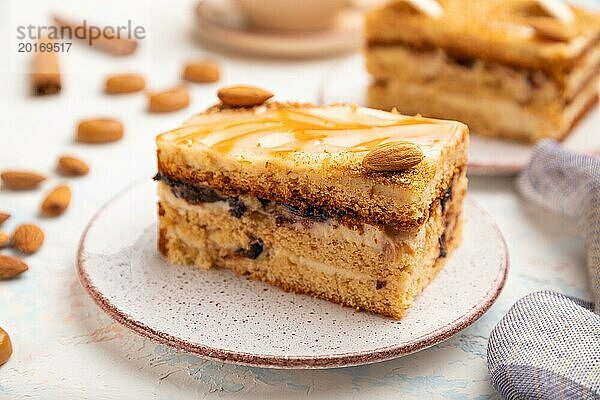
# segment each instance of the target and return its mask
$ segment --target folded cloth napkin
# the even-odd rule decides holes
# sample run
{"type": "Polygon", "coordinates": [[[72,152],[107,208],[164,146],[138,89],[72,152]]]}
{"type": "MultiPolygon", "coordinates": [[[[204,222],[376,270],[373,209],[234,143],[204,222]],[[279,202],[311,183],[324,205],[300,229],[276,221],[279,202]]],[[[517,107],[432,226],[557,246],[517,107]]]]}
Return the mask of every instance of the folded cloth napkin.
{"type": "Polygon", "coordinates": [[[519,300],[501,320],[491,333],[488,344],[488,363],[492,384],[506,399],[600,399],[600,316],[592,312],[592,304],[557,293],[546,291],[533,293],[519,300]]]}
{"type": "Polygon", "coordinates": [[[595,311],[600,314],[600,158],[571,152],[563,149],[558,143],[546,139],[537,145],[528,166],[518,179],[518,188],[524,196],[549,208],[575,218],[585,238],[587,247],[587,259],[590,282],[590,286],[595,304],[595,311]]]}
{"type": "MultiPolygon", "coordinates": [[[[537,292],[524,297],[515,304],[492,331],[488,344],[488,366],[494,386],[506,399],[600,399],[600,315],[593,314],[594,304],[552,292],[537,292]]],[[[600,314],[600,159],[566,151],[553,141],[542,141],[536,148],[528,166],[518,179],[518,186],[523,195],[547,207],[575,218],[586,240],[588,255],[587,259],[592,295],[595,300],[595,311],[600,314]]]]}

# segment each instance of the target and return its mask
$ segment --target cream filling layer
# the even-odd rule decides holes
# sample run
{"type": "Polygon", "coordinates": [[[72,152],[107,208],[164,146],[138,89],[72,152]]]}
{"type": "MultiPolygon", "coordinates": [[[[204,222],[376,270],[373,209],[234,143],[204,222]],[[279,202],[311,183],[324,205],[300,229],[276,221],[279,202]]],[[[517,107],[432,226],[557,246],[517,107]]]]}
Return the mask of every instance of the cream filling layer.
{"type": "MultiPolygon", "coordinates": [[[[289,225],[295,229],[310,231],[311,235],[317,238],[324,238],[339,237],[339,240],[370,247],[377,252],[383,252],[390,248],[403,248],[416,254],[425,244],[426,238],[426,223],[416,231],[410,233],[402,232],[391,235],[380,229],[367,224],[363,224],[361,231],[347,227],[331,218],[324,221],[316,221],[289,214],[293,218],[289,225]]],[[[169,186],[163,182],[158,182],[157,189],[159,199],[182,211],[190,211],[198,214],[219,212],[229,214],[230,207],[227,201],[207,202],[197,205],[188,203],[186,200],[178,198],[174,195],[169,186]]],[[[239,199],[243,201],[248,211],[260,214],[266,218],[274,218],[275,216],[263,207],[259,200],[255,197],[249,196],[240,196],[239,199]]],[[[278,207],[277,212],[287,212],[283,207],[278,207]]]]}
{"type": "Polygon", "coordinates": [[[482,124],[490,124],[510,132],[526,132],[533,139],[543,138],[547,136],[558,137],[565,133],[587,106],[598,96],[597,87],[600,76],[589,82],[586,86],[570,104],[563,108],[558,104],[551,104],[544,107],[522,106],[512,98],[504,96],[487,97],[473,97],[471,93],[461,92],[444,92],[426,83],[408,85],[395,79],[388,80],[385,86],[376,85],[371,87],[371,96],[375,102],[385,101],[378,106],[396,106],[404,112],[412,112],[411,107],[422,107],[421,112],[428,107],[428,112],[439,117],[462,119],[472,124],[476,133],[485,134],[485,129],[479,132],[477,123],[482,124]]]}
{"type": "Polygon", "coordinates": [[[566,129],[572,124],[590,103],[595,98],[599,95],[600,73],[594,79],[590,80],[586,86],[582,89],[571,103],[565,108],[563,119],[563,128],[566,129]]]}
{"type": "MultiPolygon", "coordinates": [[[[282,256],[294,263],[316,272],[331,276],[336,276],[343,279],[367,281],[377,279],[374,277],[365,273],[360,273],[341,268],[326,264],[322,262],[306,256],[300,257],[288,251],[286,251],[280,248],[270,249],[274,251],[275,255],[280,257],[282,256]]],[[[168,228],[171,231],[166,234],[170,235],[174,235],[189,247],[195,247],[194,240],[180,230],[179,231],[176,226],[168,228]]]]}
{"type": "Polygon", "coordinates": [[[565,74],[564,89],[559,88],[558,84],[543,73],[524,69],[518,69],[498,63],[490,63],[479,59],[467,60],[471,65],[467,66],[459,65],[454,58],[448,57],[442,49],[428,50],[415,50],[405,46],[389,46],[375,47],[369,50],[367,60],[367,67],[376,79],[397,79],[405,81],[418,81],[429,82],[448,81],[449,84],[462,86],[468,84],[478,90],[488,88],[495,93],[499,91],[512,96],[520,102],[539,101],[549,101],[560,98],[573,99],[594,75],[598,75],[600,66],[600,46],[591,49],[575,68],[565,74]]]}
{"type": "MultiPolygon", "coordinates": [[[[368,282],[374,282],[382,278],[378,275],[358,272],[349,270],[345,268],[324,263],[309,256],[299,256],[278,246],[271,246],[269,250],[275,258],[284,258],[297,265],[309,271],[334,277],[344,280],[368,282]]],[[[432,274],[425,274],[424,270],[433,266],[439,255],[439,250],[435,244],[437,236],[430,235],[430,242],[417,263],[415,264],[413,273],[406,275],[407,280],[399,280],[391,283],[395,285],[401,285],[402,292],[409,290],[420,290],[423,284],[414,284],[421,279],[430,279],[432,274]]],[[[180,204],[186,202],[169,195],[170,190],[165,193],[164,189],[159,189],[161,196],[167,194],[161,198],[162,203],[174,201],[170,205],[195,213],[201,218],[203,214],[218,212],[224,212],[227,218],[235,218],[229,215],[229,210],[225,202],[207,203],[199,205],[180,204]]],[[[197,244],[193,237],[178,228],[176,224],[167,227],[167,236],[176,238],[191,248],[196,248],[197,244]]],[[[405,292],[403,301],[408,301],[415,293],[405,292]]],[[[435,221],[431,220],[426,223],[427,225],[435,225],[435,221]]],[[[435,229],[431,226],[430,229],[435,229]]]]}

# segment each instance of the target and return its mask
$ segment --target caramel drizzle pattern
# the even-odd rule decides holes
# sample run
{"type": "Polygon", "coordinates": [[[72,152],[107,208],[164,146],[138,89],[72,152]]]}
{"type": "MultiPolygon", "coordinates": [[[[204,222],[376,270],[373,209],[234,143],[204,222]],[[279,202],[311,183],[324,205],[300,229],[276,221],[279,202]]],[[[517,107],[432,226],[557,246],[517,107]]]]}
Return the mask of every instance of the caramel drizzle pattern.
{"type": "MultiPolygon", "coordinates": [[[[237,142],[252,135],[282,132],[288,132],[293,134],[295,142],[268,149],[273,152],[292,152],[300,149],[310,142],[332,136],[332,131],[338,133],[342,131],[371,130],[401,126],[425,124],[434,124],[438,121],[409,117],[402,120],[376,125],[369,125],[357,122],[350,122],[336,121],[298,110],[278,110],[278,118],[272,117],[253,118],[243,121],[230,122],[221,121],[184,126],[170,132],[186,131],[193,130],[193,132],[185,134],[177,139],[177,144],[190,144],[195,140],[204,138],[216,130],[225,133],[228,137],[211,145],[213,149],[224,153],[230,151],[237,142]],[[299,121],[298,117],[304,118],[299,121]]],[[[367,151],[373,147],[390,138],[388,135],[368,140],[351,146],[347,150],[353,152],[367,151]]]]}

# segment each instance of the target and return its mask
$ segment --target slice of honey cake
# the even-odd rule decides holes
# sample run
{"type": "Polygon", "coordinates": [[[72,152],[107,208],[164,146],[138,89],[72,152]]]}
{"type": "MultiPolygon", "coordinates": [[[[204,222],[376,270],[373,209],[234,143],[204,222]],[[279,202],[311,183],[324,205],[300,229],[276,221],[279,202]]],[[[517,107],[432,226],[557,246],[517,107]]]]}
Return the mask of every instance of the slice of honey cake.
{"type": "Polygon", "coordinates": [[[159,251],[173,263],[195,265],[201,268],[227,268],[294,292],[305,293],[356,308],[399,318],[440,268],[449,253],[460,241],[462,204],[467,189],[466,168],[468,128],[462,123],[407,116],[350,105],[318,106],[271,102],[253,107],[237,108],[222,104],[193,117],[180,128],[159,135],[157,139],[159,214],[159,251]]]}
{"type": "Polygon", "coordinates": [[[600,80],[600,14],[555,0],[439,0],[437,13],[422,12],[414,6],[415,1],[393,0],[372,10],[367,14],[365,27],[367,68],[373,79],[368,92],[368,106],[388,110],[395,107],[402,113],[420,113],[429,117],[453,119],[465,122],[476,134],[533,142],[546,138],[563,139],[587,112],[595,108],[600,80]]]}

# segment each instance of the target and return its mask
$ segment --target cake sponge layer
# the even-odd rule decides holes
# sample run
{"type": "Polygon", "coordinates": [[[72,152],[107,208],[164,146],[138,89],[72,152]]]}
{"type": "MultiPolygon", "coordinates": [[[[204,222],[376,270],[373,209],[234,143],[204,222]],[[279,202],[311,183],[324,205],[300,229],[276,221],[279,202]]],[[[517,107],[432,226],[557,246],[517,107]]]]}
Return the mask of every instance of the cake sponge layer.
{"type": "Polygon", "coordinates": [[[418,231],[406,232],[367,225],[348,227],[332,219],[316,220],[287,213],[284,205],[267,203],[251,196],[227,198],[221,200],[191,204],[175,195],[167,184],[159,182],[159,249],[173,263],[197,266],[201,268],[226,268],[295,292],[309,294],[359,309],[375,312],[395,318],[401,318],[406,310],[443,264],[446,257],[460,239],[462,203],[466,190],[464,171],[454,177],[452,187],[445,195],[432,203],[425,223],[418,231]]]}

